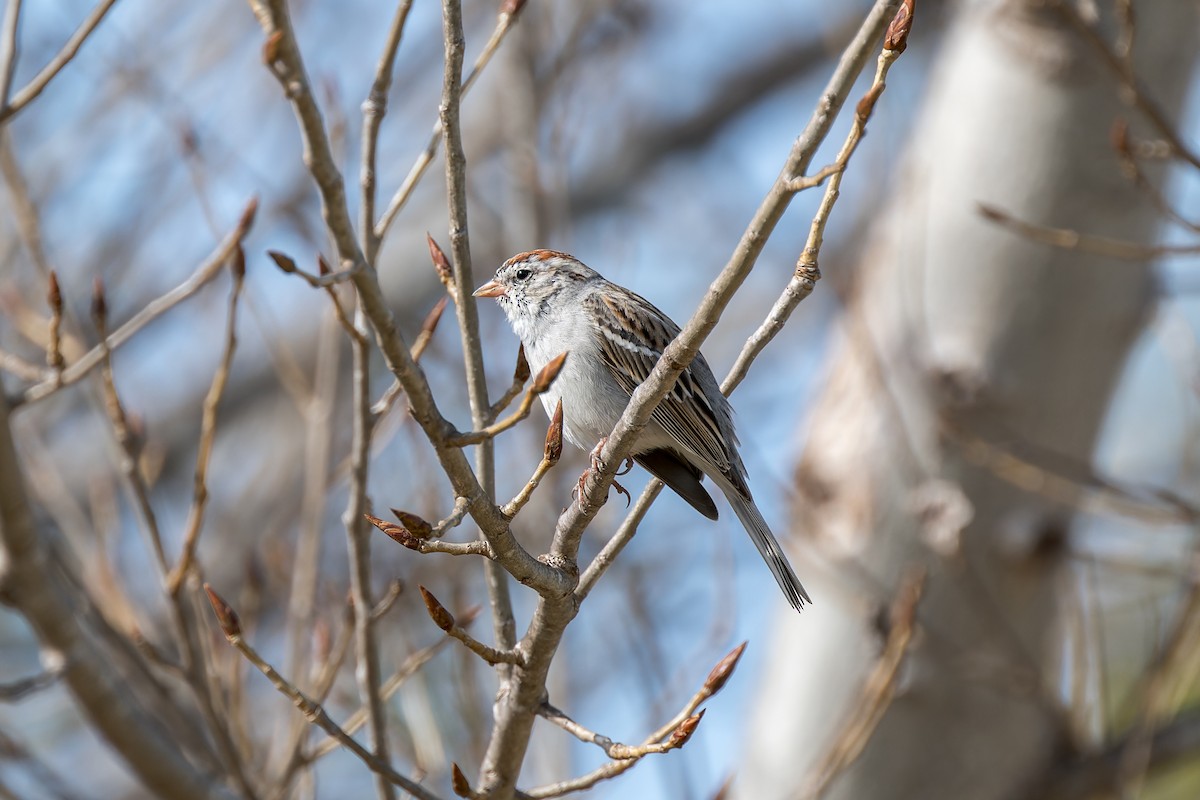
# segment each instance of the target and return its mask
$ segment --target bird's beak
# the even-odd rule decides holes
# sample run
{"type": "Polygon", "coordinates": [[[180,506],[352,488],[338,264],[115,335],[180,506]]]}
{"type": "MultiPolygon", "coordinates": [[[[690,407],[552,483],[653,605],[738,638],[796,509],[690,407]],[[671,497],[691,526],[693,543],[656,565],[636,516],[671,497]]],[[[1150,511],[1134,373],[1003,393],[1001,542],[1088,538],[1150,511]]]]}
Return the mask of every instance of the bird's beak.
{"type": "Polygon", "coordinates": [[[497,297],[504,296],[506,292],[505,288],[494,280],[492,280],[478,287],[473,293],[474,297],[497,297]]]}

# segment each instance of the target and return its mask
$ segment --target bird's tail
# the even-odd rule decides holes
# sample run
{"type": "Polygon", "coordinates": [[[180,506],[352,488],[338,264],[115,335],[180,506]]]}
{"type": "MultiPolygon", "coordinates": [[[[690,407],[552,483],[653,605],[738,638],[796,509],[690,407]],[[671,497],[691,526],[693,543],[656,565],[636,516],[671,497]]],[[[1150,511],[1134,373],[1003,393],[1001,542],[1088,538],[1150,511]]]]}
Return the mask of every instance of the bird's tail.
{"type": "Polygon", "coordinates": [[[772,573],[791,606],[798,611],[802,609],[805,603],[813,603],[800,582],[772,532],[752,500],[741,496],[736,490],[725,492],[735,513],[743,525],[760,554],[772,573]]]}

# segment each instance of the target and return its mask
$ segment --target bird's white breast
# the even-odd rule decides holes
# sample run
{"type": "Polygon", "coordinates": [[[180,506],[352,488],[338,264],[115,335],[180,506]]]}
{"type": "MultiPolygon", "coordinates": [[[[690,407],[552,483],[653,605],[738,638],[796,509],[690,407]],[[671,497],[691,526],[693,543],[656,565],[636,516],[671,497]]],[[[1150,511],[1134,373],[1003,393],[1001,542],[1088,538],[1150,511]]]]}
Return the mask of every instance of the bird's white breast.
{"type": "Polygon", "coordinates": [[[560,398],[563,402],[564,434],[575,446],[590,450],[601,437],[608,435],[623,411],[629,399],[608,372],[599,350],[599,343],[592,325],[579,303],[573,303],[553,314],[510,316],[510,323],[524,345],[527,360],[535,377],[553,358],[565,351],[569,353],[559,376],[541,398],[548,415],[552,415],[560,398]]]}

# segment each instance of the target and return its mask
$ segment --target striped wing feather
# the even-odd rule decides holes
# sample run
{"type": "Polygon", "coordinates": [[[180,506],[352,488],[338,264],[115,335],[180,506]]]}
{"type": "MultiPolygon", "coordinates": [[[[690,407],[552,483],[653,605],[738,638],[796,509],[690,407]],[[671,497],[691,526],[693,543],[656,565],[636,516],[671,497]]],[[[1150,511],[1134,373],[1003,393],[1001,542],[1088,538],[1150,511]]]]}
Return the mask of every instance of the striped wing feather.
{"type": "MultiPolygon", "coordinates": [[[[665,348],[680,333],[680,328],[657,308],[640,296],[625,290],[592,292],[584,299],[583,308],[594,317],[599,332],[601,357],[619,386],[630,395],[649,375],[665,348]]],[[[735,453],[730,452],[724,433],[736,444],[730,410],[723,397],[718,396],[715,403],[698,384],[697,377],[707,378],[713,387],[717,383],[702,355],[698,354],[651,416],[680,446],[683,451],[692,453],[714,466],[736,484],[745,485],[740,463],[735,453]]]]}

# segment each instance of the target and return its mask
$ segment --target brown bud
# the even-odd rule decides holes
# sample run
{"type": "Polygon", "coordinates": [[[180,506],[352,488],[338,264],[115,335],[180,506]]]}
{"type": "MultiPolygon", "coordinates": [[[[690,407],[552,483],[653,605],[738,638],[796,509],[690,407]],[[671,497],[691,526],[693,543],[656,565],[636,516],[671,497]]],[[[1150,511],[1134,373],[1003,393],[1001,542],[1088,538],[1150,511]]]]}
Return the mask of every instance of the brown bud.
{"type": "Polygon", "coordinates": [[[282,271],[289,274],[294,273],[297,269],[294,260],[290,257],[278,251],[268,250],[267,254],[274,262],[278,267],[282,271]]]}
{"type": "Polygon", "coordinates": [[[563,352],[550,361],[537,375],[530,390],[535,394],[541,394],[547,391],[560,372],[569,353],[563,352]]]}
{"type": "Polygon", "coordinates": [[[63,306],[62,297],[56,272],[52,269],[49,273],[47,298],[49,306],[55,315],[61,315],[63,306]]]}
{"type": "Polygon", "coordinates": [[[563,445],[563,411],[562,400],[560,397],[547,432],[544,450],[544,459],[552,466],[557,463],[561,456],[563,445]]]}
{"type": "Polygon", "coordinates": [[[392,512],[403,526],[412,534],[418,538],[423,539],[427,539],[433,537],[433,529],[431,525],[421,517],[402,510],[391,508],[392,512]]]}
{"type": "Polygon", "coordinates": [[[874,84],[859,102],[856,107],[856,119],[860,127],[865,125],[870,116],[877,101],[883,92],[884,88],[884,84],[874,84]]]}
{"type": "Polygon", "coordinates": [[[914,0],[903,0],[902,5],[897,11],[885,34],[884,45],[884,50],[890,50],[898,54],[904,52],[913,21],[914,5],[914,0]]]}
{"type": "Polygon", "coordinates": [[[522,384],[529,379],[531,373],[522,342],[519,346],[513,378],[514,383],[522,384]]]}
{"type": "Polygon", "coordinates": [[[440,281],[446,286],[450,287],[454,285],[454,279],[452,267],[445,253],[429,233],[427,233],[427,243],[432,261],[440,281]]]}
{"type": "Polygon", "coordinates": [[[323,617],[317,619],[313,628],[313,649],[316,656],[316,660],[320,663],[324,663],[328,660],[332,647],[332,638],[330,626],[327,620],[323,617]]]}
{"type": "Polygon", "coordinates": [[[1007,221],[1008,217],[1004,212],[993,206],[983,203],[978,203],[977,208],[980,214],[987,220],[991,222],[1002,223],[1007,221]]]}
{"type": "Polygon", "coordinates": [[[500,15],[514,16],[520,12],[526,4],[526,0],[504,0],[501,5],[500,10],[500,15]]]}
{"type": "Polygon", "coordinates": [[[245,253],[243,248],[240,244],[236,246],[231,262],[231,268],[234,278],[239,282],[244,279],[246,271],[246,262],[245,253]]]}
{"type": "Polygon", "coordinates": [[[420,541],[404,527],[373,516],[369,514],[364,514],[365,518],[378,529],[400,544],[410,549],[420,551],[420,541]]]}
{"type": "Polygon", "coordinates": [[[332,270],[330,266],[321,253],[317,253],[317,260],[318,274],[321,276],[325,276],[331,274],[332,270]]]}
{"type": "Polygon", "coordinates": [[[1117,118],[1114,122],[1110,134],[1110,140],[1115,151],[1120,155],[1127,158],[1131,155],[1131,147],[1128,129],[1128,121],[1123,118],[1117,118]]]}
{"type": "Polygon", "coordinates": [[[432,335],[436,328],[450,299],[443,295],[427,315],[422,325],[422,331],[432,335]]]}
{"type": "Polygon", "coordinates": [[[465,798],[472,798],[473,794],[467,778],[460,768],[456,763],[452,763],[452,788],[457,796],[465,798]]]}
{"type": "Polygon", "coordinates": [[[721,690],[733,672],[749,642],[743,642],[718,662],[711,671],[705,681],[704,688],[707,694],[711,696],[721,690]]]}
{"type": "Polygon", "coordinates": [[[91,312],[94,320],[99,328],[104,329],[107,318],[107,306],[103,281],[98,275],[93,282],[93,288],[91,312]]]}
{"type": "Polygon", "coordinates": [[[239,220],[238,229],[244,235],[253,225],[255,221],[259,202],[256,196],[249,200],[239,220]]]}
{"type": "Polygon", "coordinates": [[[683,746],[690,739],[704,715],[705,711],[701,711],[689,717],[679,724],[670,737],[670,743],[673,747],[678,748],[683,746]]]}
{"type": "Polygon", "coordinates": [[[262,51],[262,59],[264,64],[268,66],[272,65],[278,60],[280,47],[283,37],[282,31],[275,31],[269,35],[264,43],[262,51]]]}
{"type": "Polygon", "coordinates": [[[241,635],[240,621],[236,613],[228,603],[214,591],[209,583],[205,582],[203,587],[216,616],[219,624],[227,638],[231,639],[241,635]]]}
{"type": "Polygon", "coordinates": [[[418,585],[418,589],[425,603],[428,612],[437,626],[444,631],[450,631],[455,625],[455,621],[453,616],[423,585],[418,585]]]}

